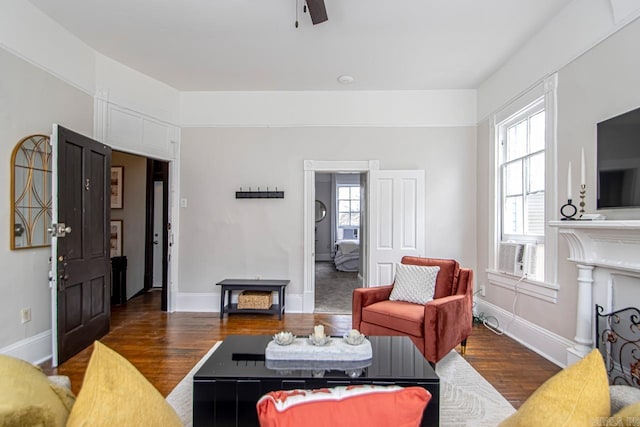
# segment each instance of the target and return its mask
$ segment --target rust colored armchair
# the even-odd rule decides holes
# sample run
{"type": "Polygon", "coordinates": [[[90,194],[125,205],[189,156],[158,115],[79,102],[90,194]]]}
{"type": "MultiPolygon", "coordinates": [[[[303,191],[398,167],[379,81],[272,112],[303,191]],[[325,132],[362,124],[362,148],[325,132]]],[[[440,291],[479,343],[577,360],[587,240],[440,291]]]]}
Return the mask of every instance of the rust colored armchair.
{"type": "Polygon", "coordinates": [[[366,335],[379,336],[400,335],[409,337],[429,362],[435,364],[460,343],[463,355],[466,348],[466,341],[472,330],[472,313],[473,273],[471,269],[461,268],[456,260],[413,257],[406,256],[402,258],[402,264],[425,266],[440,266],[436,281],[434,299],[423,305],[409,302],[388,300],[394,285],[354,289],[352,305],[352,327],[366,335]]]}

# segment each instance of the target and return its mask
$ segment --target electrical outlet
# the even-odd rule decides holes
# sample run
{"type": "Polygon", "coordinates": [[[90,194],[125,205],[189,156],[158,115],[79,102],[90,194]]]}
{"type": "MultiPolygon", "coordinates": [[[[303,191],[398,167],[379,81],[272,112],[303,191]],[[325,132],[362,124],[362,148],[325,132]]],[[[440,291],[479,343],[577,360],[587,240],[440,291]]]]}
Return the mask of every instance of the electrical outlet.
{"type": "Polygon", "coordinates": [[[256,278],[256,280],[261,280],[261,278],[262,280],[261,275],[257,275],[256,278]]]}
{"type": "Polygon", "coordinates": [[[487,296],[486,295],[486,284],[485,286],[484,284],[480,286],[480,295],[483,297],[487,296]]]}
{"type": "Polygon", "coordinates": [[[21,316],[21,320],[23,324],[31,321],[31,308],[22,308],[20,312],[21,316]]]}

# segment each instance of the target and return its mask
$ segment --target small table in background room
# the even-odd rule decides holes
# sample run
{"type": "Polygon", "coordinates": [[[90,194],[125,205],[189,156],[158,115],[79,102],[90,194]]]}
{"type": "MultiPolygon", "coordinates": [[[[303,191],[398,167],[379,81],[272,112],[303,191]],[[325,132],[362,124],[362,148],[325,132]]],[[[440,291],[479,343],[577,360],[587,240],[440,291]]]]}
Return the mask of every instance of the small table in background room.
{"type": "Polygon", "coordinates": [[[262,280],[240,279],[226,279],[216,284],[221,287],[220,306],[220,319],[224,318],[224,313],[270,314],[278,314],[280,320],[285,309],[285,289],[291,280],[262,280]],[[236,303],[231,304],[232,298],[232,293],[234,290],[269,291],[274,292],[278,292],[278,304],[273,304],[269,309],[238,309],[236,303]],[[226,306],[225,303],[225,294],[226,296],[226,306]]]}

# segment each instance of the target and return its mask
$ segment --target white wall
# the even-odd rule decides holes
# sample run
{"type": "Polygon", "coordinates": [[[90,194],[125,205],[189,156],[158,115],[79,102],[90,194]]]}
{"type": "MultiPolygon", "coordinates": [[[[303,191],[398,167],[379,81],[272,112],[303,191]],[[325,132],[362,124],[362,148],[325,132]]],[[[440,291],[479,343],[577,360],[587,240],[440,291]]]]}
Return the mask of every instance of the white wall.
{"type": "Polygon", "coordinates": [[[180,102],[177,90],[98,53],[81,40],[51,19],[26,0],[4,0],[0,8],[0,46],[84,92],[92,96],[98,92],[103,99],[165,122],[174,124],[178,122],[180,102]]]}
{"type": "Polygon", "coordinates": [[[0,8],[0,46],[47,71],[51,74],[89,94],[93,94],[95,90],[95,72],[94,51],[83,42],[56,23],[29,2],[21,0],[4,0],[0,8]]]}
{"type": "MultiPolygon", "coordinates": [[[[596,182],[595,158],[596,142],[596,123],[610,117],[640,106],[640,57],[636,54],[640,37],[640,20],[636,20],[559,70],[557,106],[557,164],[559,188],[550,187],[547,191],[554,191],[559,205],[566,202],[566,174],[569,161],[574,165],[573,169],[574,195],[580,181],[580,151],[584,147],[586,160],[586,212],[595,212],[596,182]]],[[[577,294],[577,270],[575,264],[566,260],[569,255],[567,243],[560,237],[558,251],[558,283],[560,287],[557,304],[542,301],[519,293],[515,311],[521,325],[531,322],[517,332],[518,327],[511,329],[517,338],[531,345],[560,363],[564,363],[564,356],[558,352],[560,346],[575,337],[577,294]],[[531,343],[538,332],[547,337],[536,344],[531,343]]],[[[479,234],[477,243],[478,257],[478,285],[487,285],[487,292],[479,306],[486,310],[503,313],[511,317],[514,295],[512,291],[488,285],[485,269],[489,267],[486,253],[491,249],[491,238],[483,224],[490,224],[489,188],[491,184],[490,175],[489,152],[493,149],[489,136],[489,120],[483,120],[478,127],[478,202],[477,213],[479,234]]],[[[629,219],[640,219],[640,210],[627,209],[605,212],[608,218],[629,219]]],[[[552,219],[559,219],[559,212],[551,212],[552,219]]]]}
{"type": "Polygon", "coordinates": [[[423,126],[437,127],[458,126],[473,126],[476,122],[476,90],[427,90],[423,91],[331,91],[231,92],[181,92],[181,124],[186,127],[198,127],[229,126],[233,127],[278,126],[290,127],[301,126],[400,126],[404,127],[423,126]]]}
{"type": "Polygon", "coordinates": [[[553,73],[569,63],[640,14],[640,2],[632,0],[573,0],[537,34],[533,37],[500,68],[478,88],[478,116],[481,121],[526,89],[537,83],[545,76],[553,73]]]}
{"type": "Polygon", "coordinates": [[[33,66],[3,49],[0,49],[0,69],[3,75],[0,84],[0,159],[4,197],[0,197],[0,268],[2,274],[0,281],[0,352],[14,354],[32,360],[39,360],[50,354],[51,345],[50,328],[51,323],[50,294],[48,279],[50,248],[27,249],[10,251],[9,243],[10,206],[9,202],[10,162],[12,150],[20,139],[33,133],[50,134],[54,122],[86,135],[91,135],[93,123],[93,99],[83,92],[64,83],[50,74],[33,66]],[[20,320],[20,308],[32,308],[32,321],[23,325],[20,320]],[[27,345],[26,341],[32,342],[33,346],[27,345]]]}
{"type": "Polygon", "coordinates": [[[112,103],[146,115],[166,123],[177,124],[179,120],[179,110],[180,102],[179,91],[163,83],[153,79],[110,58],[96,52],[95,56],[96,70],[96,92],[102,97],[112,103]]]}
{"type": "Polygon", "coordinates": [[[297,127],[293,128],[192,128],[183,130],[181,156],[184,166],[181,176],[181,195],[188,200],[188,208],[182,209],[180,216],[180,293],[192,306],[179,305],[178,309],[218,310],[218,302],[211,294],[217,291],[215,283],[225,278],[287,278],[292,280],[286,295],[293,311],[296,300],[300,311],[303,288],[303,160],[357,160],[380,159],[380,169],[425,169],[427,211],[426,248],[430,256],[456,258],[465,266],[475,267],[475,216],[469,213],[475,211],[475,127],[416,128],[297,127]],[[234,198],[235,190],[250,187],[277,187],[285,191],[285,199],[258,199],[238,200],[234,198]]]}
{"type": "Polygon", "coordinates": [[[147,160],[143,157],[115,151],[112,154],[112,166],[124,166],[124,182],[123,209],[111,209],[111,219],[123,220],[123,251],[122,255],[127,257],[127,282],[126,297],[129,299],[144,288],[145,256],[145,231],[146,221],[145,217],[146,201],[146,178],[147,160]]]}

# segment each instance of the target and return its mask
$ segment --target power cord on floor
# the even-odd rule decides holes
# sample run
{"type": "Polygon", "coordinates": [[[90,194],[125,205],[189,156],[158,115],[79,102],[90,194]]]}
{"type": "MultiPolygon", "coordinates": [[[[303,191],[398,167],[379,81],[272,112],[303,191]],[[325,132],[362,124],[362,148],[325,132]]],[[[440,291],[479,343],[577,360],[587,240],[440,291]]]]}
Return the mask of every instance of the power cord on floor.
{"type": "Polygon", "coordinates": [[[491,331],[498,335],[503,335],[503,332],[499,328],[499,322],[497,318],[493,316],[487,316],[482,312],[473,317],[474,324],[481,324],[491,331]]]}
{"type": "MultiPolygon", "coordinates": [[[[499,323],[497,318],[493,316],[485,316],[484,312],[476,313],[476,302],[474,298],[473,305],[473,324],[481,324],[491,331],[498,335],[504,334],[499,330],[499,323]]],[[[473,294],[481,293],[479,290],[473,294]]]]}
{"type": "MultiPolygon", "coordinates": [[[[504,333],[515,319],[516,316],[515,311],[518,295],[518,286],[524,279],[528,277],[528,273],[524,273],[514,285],[514,299],[512,305],[512,317],[502,330],[500,328],[498,319],[494,316],[486,316],[483,312],[476,314],[474,310],[473,319],[473,324],[482,324],[488,329],[498,335],[503,335],[504,333]]],[[[474,300],[473,306],[475,307],[476,304],[474,300]]],[[[477,293],[481,291],[475,292],[477,293]]]]}

